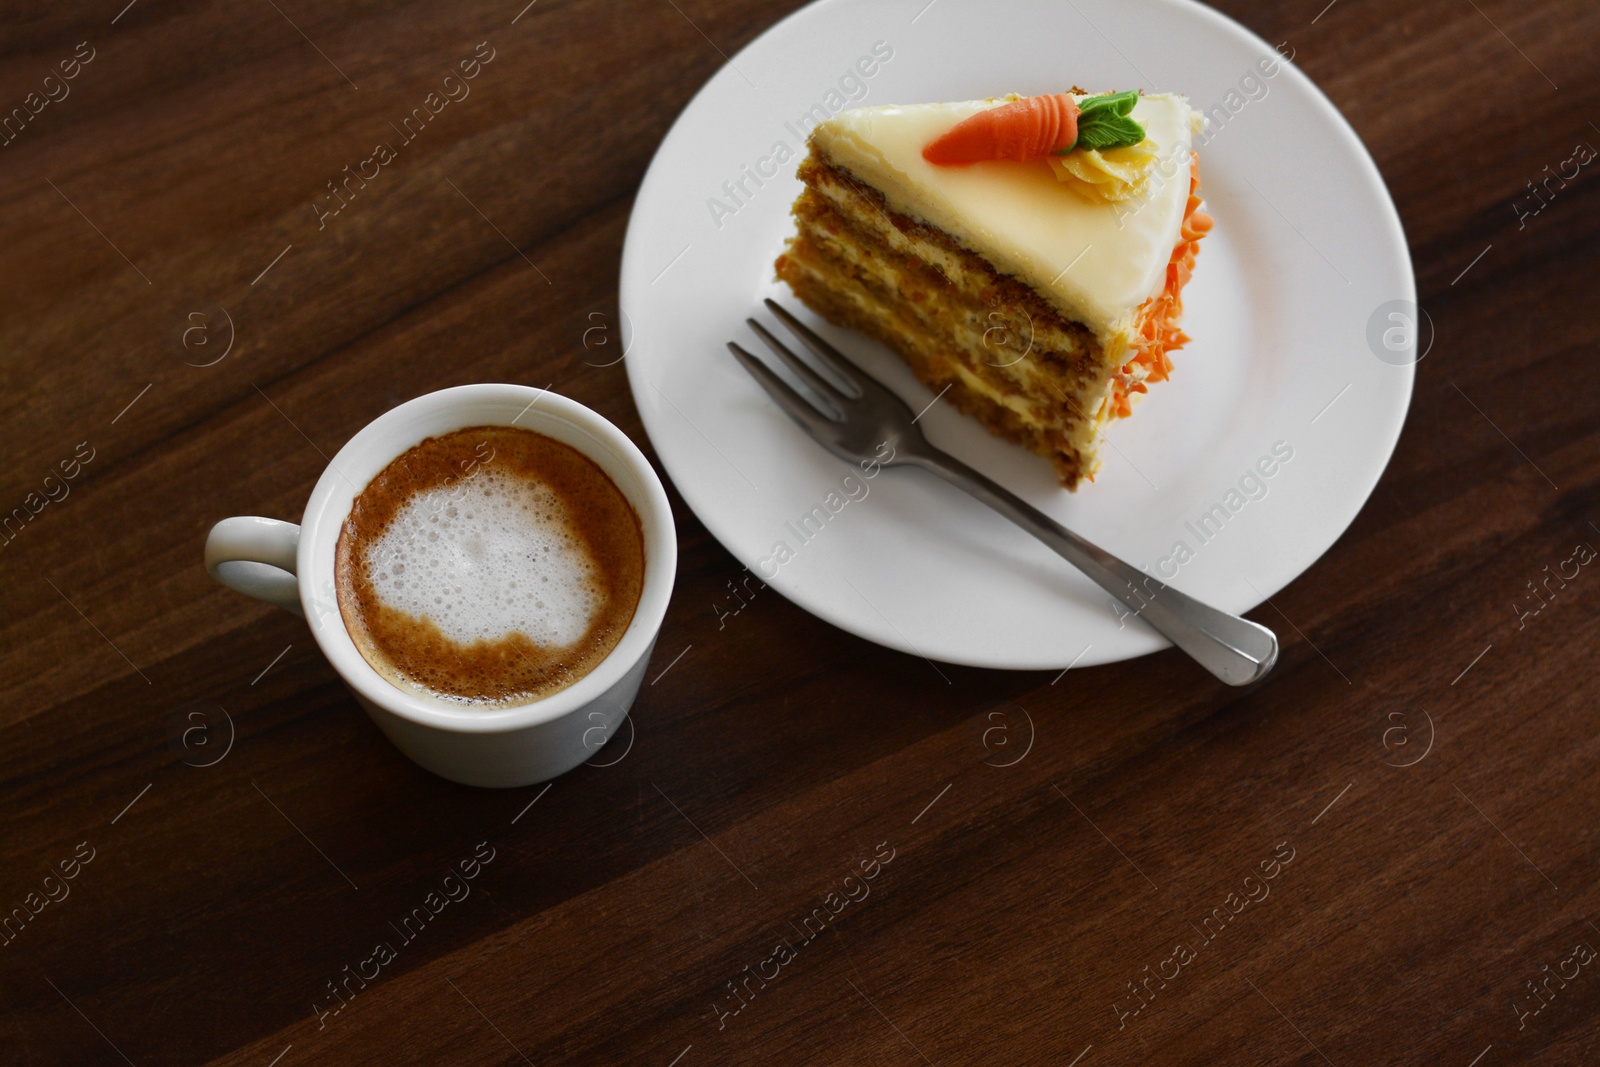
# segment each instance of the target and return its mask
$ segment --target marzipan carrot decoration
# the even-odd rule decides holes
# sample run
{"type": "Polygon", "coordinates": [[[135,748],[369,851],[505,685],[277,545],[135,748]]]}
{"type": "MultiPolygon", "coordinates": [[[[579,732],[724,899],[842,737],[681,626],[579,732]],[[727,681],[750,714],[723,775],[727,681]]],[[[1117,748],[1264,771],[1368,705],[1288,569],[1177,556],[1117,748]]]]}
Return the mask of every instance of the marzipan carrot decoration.
{"type": "Polygon", "coordinates": [[[1025,160],[1042,157],[1064,148],[1070,148],[1078,139],[1077,122],[1079,107],[1068,93],[1020,99],[970,116],[924,147],[922,156],[930,163],[944,165],[993,160],[1025,160]]]}
{"type": "Polygon", "coordinates": [[[1023,98],[973,114],[925,146],[922,155],[929,162],[941,166],[993,160],[1023,161],[1054,155],[1064,155],[1079,147],[1099,150],[1138,144],[1145,136],[1144,128],[1129,116],[1138,99],[1133,91],[1084,98],[1081,107],[1069,93],[1023,98]]]}

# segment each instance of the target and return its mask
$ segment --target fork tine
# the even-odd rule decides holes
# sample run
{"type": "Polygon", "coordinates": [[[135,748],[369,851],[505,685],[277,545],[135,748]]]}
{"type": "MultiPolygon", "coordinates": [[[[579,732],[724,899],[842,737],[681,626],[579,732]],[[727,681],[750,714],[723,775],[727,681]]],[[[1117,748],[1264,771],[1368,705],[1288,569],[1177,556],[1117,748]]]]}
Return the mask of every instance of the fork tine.
{"type": "Polygon", "coordinates": [[[858,397],[864,394],[862,379],[866,375],[837,349],[811,330],[775,301],[769,298],[764,301],[769,310],[819,359],[855,389],[858,397]]]}
{"type": "Polygon", "coordinates": [[[837,421],[819,410],[801,396],[755,356],[732,341],[727,346],[734,356],[758,382],[778,405],[805,430],[814,437],[827,433],[829,427],[835,425],[837,421]]]}
{"type": "Polygon", "coordinates": [[[840,403],[854,398],[840,389],[785,346],[758,321],[750,317],[746,322],[775,355],[818,393],[837,408],[840,403]]]}

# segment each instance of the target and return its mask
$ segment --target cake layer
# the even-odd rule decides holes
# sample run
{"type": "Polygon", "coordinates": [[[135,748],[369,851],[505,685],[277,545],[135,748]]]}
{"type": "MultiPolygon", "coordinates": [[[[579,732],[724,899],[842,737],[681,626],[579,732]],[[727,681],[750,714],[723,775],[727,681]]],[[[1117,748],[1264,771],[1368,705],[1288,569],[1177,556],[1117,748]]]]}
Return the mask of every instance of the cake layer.
{"type": "Polygon", "coordinates": [[[936,389],[956,375],[967,380],[971,387],[1016,412],[1026,422],[1046,429],[1057,424],[1061,402],[1046,388],[1032,388],[1036,383],[1016,370],[1025,358],[1019,350],[1006,346],[1007,360],[996,360],[997,348],[986,344],[982,333],[964,326],[976,309],[959,299],[938,299],[912,305],[894,300],[894,282],[884,285],[880,273],[868,274],[859,267],[863,252],[876,258],[881,252],[863,249],[854,233],[825,235],[809,228],[796,242],[785,260],[785,277],[804,272],[822,285],[849,290],[848,296],[884,319],[892,317],[908,331],[939,341],[942,348],[936,365],[951,365],[926,384],[936,389]],[[841,255],[841,242],[849,247],[841,255]]]}
{"type": "Polygon", "coordinates": [[[1095,470],[1094,445],[1109,379],[1099,347],[1082,325],[1066,321],[1027,287],[998,274],[948,238],[886,208],[874,193],[813,157],[801,169],[808,186],[794,206],[799,231],[779,263],[779,274],[808,306],[831,321],[860,330],[894,348],[927,386],[975,418],[993,431],[1051,459],[1063,484],[1072,486],[1095,470]]]}
{"type": "Polygon", "coordinates": [[[870,336],[894,349],[929,387],[942,390],[948,384],[943,398],[964,413],[977,419],[992,432],[1049,458],[1063,486],[1072,488],[1091,472],[1086,466],[1089,458],[1071,446],[1064,432],[1047,430],[997,400],[974,380],[960,362],[951,358],[941,339],[900,321],[888,305],[863,299],[844,279],[830,278],[792,261],[783,276],[800,300],[827,320],[870,336]]]}
{"type": "Polygon", "coordinates": [[[949,234],[956,243],[1041,293],[1065,318],[1085,324],[1115,360],[1137,338],[1139,308],[1166,288],[1169,259],[1180,238],[1189,192],[1189,162],[1196,114],[1179,95],[1152,95],[1139,98],[1131,116],[1143,125],[1158,154],[1155,173],[1140,198],[1116,205],[1090,203],[1056,178],[1046,160],[981,162],[958,166],[935,166],[922,158],[922,147],[965,118],[1015,97],[959,103],[856,109],[843,113],[816,127],[811,142],[828,160],[879,192],[894,210],[949,234]]]}

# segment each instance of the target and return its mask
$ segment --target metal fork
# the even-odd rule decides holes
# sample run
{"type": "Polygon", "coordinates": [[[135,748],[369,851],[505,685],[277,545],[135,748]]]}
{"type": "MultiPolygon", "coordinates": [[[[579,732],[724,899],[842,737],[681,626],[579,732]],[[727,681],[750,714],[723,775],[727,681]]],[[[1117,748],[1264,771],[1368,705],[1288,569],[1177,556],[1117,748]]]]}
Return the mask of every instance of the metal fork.
{"type": "Polygon", "coordinates": [[[907,404],[895,393],[851,363],[844,355],[771,299],[765,304],[814,356],[851,388],[844,391],[791,351],[754,318],[746,321],[760,338],[824,402],[821,408],[806,400],[760,360],[736,343],[727,344],[734,356],[791,418],[833,454],[851,463],[881,462],[880,445],[891,443],[894,455],[886,465],[913,465],[932,472],[985,503],[1032,534],[1226,684],[1243,687],[1264,677],[1273,667],[1280,651],[1275,634],[1264,626],[1213,608],[1169,587],[1077,535],[977,471],[928,443],[907,404]]]}

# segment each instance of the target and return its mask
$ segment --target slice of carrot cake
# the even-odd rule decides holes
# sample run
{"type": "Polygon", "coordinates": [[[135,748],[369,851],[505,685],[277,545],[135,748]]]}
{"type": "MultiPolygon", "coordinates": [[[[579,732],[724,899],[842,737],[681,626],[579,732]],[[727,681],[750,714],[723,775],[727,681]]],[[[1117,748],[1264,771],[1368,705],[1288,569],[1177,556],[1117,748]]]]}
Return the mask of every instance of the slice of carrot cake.
{"type": "Polygon", "coordinates": [[[1191,145],[1203,118],[1180,95],[1088,94],[1076,90],[1058,95],[849,110],[815,127],[798,174],[806,186],[792,209],[799,229],[777,261],[777,273],[806,305],[834,323],[864,332],[897,350],[924,383],[996,433],[1050,459],[1063,485],[1072,490],[1098,470],[1100,429],[1109,419],[1129,415],[1133,398],[1172,371],[1168,355],[1188,339],[1179,328],[1182,292],[1211,219],[1199,209],[1197,160],[1191,145]]]}

